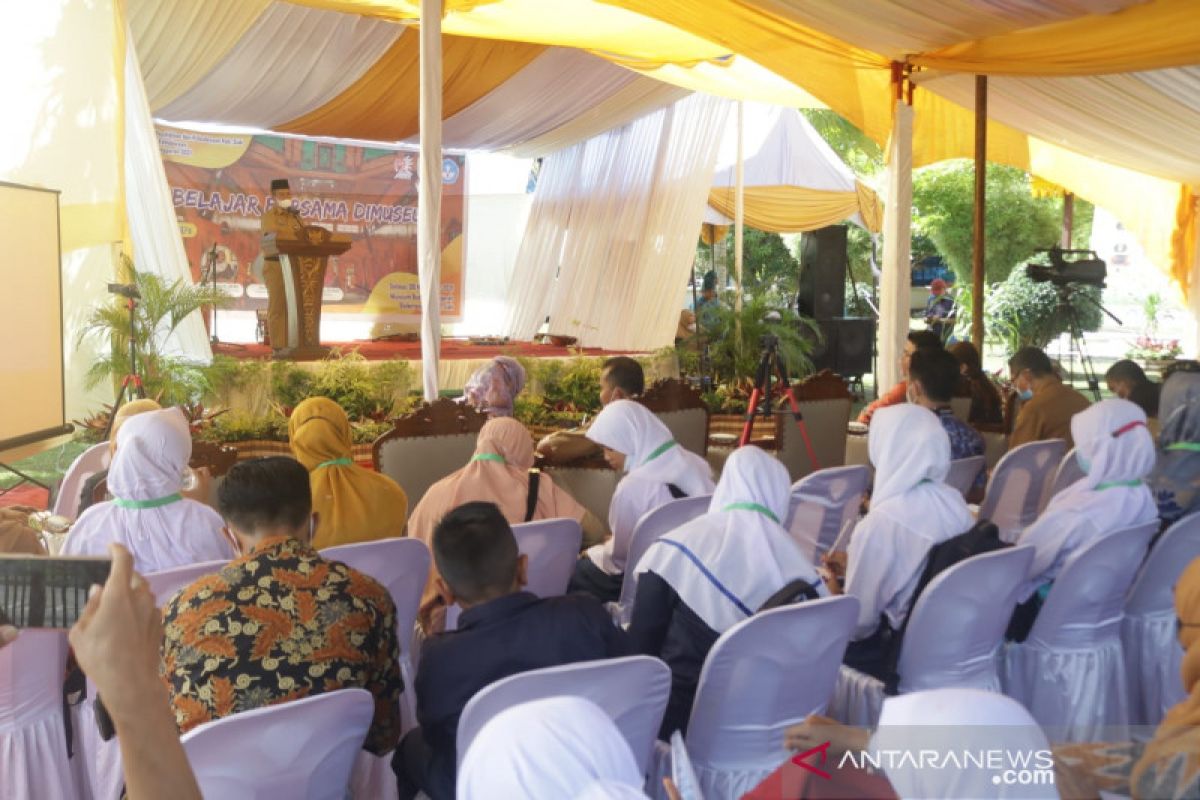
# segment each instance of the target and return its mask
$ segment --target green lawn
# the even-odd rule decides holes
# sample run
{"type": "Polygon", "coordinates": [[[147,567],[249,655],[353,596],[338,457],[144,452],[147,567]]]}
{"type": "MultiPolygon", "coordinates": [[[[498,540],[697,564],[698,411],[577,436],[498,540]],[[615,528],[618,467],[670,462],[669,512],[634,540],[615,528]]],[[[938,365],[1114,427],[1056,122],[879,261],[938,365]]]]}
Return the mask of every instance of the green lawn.
{"type": "MultiPolygon", "coordinates": [[[[61,478],[74,459],[91,445],[88,443],[74,440],[63,445],[12,463],[14,467],[41,482],[51,486],[61,478]]],[[[0,468],[0,489],[10,488],[20,480],[18,476],[0,468]]]]}

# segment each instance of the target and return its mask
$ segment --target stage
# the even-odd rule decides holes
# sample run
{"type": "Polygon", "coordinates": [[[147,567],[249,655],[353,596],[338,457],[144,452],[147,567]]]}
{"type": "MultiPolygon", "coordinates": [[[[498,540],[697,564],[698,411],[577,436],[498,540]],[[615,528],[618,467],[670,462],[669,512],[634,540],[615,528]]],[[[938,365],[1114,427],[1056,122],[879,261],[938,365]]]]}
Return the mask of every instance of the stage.
{"type": "MultiPolygon", "coordinates": [[[[460,391],[474,371],[494,357],[500,355],[522,358],[566,360],[580,356],[607,358],[611,356],[622,355],[644,358],[650,353],[609,351],[597,348],[576,348],[522,341],[482,344],[459,338],[444,338],[441,343],[439,369],[439,386],[444,391],[460,391]]],[[[357,340],[345,342],[323,342],[323,344],[344,354],[357,353],[370,362],[405,361],[417,376],[421,371],[421,344],[417,341],[357,340]]],[[[269,360],[272,350],[263,344],[244,344],[218,343],[213,345],[214,354],[242,360],[269,360]]],[[[672,359],[672,364],[657,365],[646,378],[676,377],[679,369],[672,359]]],[[[299,367],[320,362],[293,362],[299,367]]]]}

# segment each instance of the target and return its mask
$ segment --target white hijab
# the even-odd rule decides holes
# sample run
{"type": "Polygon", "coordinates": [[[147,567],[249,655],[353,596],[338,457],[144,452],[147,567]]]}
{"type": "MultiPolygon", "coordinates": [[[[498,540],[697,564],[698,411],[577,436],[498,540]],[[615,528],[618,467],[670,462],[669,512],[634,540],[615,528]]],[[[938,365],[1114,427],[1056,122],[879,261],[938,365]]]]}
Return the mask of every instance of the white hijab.
{"type": "Polygon", "coordinates": [[[640,403],[629,400],[612,401],[601,411],[588,430],[586,436],[601,446],[624,454],[626,474],[616,488],[609,509],[609,526],[613,536],[605,542],[588,550],[588,557],[601,569],[611,574],[623,572],[633,530],[642,515],[672,500],[667,484],[673,484],[690,497],[712,493],[714,487],[710,467],[704,459],[680,446],[664,423],[640,403]]]}
{"type": "Polygon", "coordinates": [[[869,749],[882,759],[887,777],[901,800],[919,800],[925,798],[1058,798],[1053,781],[1044,781],[1039,785],[1006,785],[1002,779],[1004,770],[1053,770],[1053,759],[1046,736],[1032,716],[1019,702],[998,693],[974,689],[937,689],[886,698],[869,749]],[[913,759],[904,759],[891,753],[910,753],[917,758],[922,751],[935,752],[940,760],[953,757],[963,762],[962,768],[918,768],[913,759]],[[1000,770],[976,766],[993,758],[992,752],[999,752],[1000,770]],[[968,753],[977,760],[966,761],[968,753]],[[888,769],[888,757],[894,760],[888,769]]]}
{"type": "Polygon", "coordinates": [[[600,797],[626,796],[621,792],[613,793],[614,785],[641,793],[643,779],[630,747],[614,723],[595,703],[582,697],[560,696],[523,703],[502,711],[484,725],[472,742],[463,759],[457,776],[457,797],[461,800],[490,800],[494,798],[521,798],[525,800],[561,800],[583,796],[600,797]]]}
{"type": "Polygon", "coordinates": [[[1031,544],[1036,548],[1030,581],[1023,594],[1026,598],[1040,586],[1055,579],[1070,555],[1079,549],[1113,532],[1156,519],[1158,512],[1152,493],[1143,481],[1155,466],[1156,456],[1153,438],[1148,429],[1146,415],[1139,406],[1127,400],[1109,399],[1092,405],[1072,418],[1071,431],[1084,477],[1053,497],[1038,519],[1021,534],[1018,544],[1031,544]]]}
{"type": "Polygon", "coordinates": [[[745,446],[729,455],[707,513],[689,522],[655,542],[636,566],[636,574],[652,571],[668,582],[687,606],[718,634],[751,616],[774,593],[795,579],[804,579],[823,591],[824,585],[799,546],[781,525],[789,510],[790,483],[787,469],[776,459],[757,447],[745,446]]]}
{"type": "Polygon", "coordinates": [[[107,486],[114,499],[88,508],[69,532],[62,551],[66,555],[107,555],[107,544],[114,542],[124,545],[133,554],[135,570],[143,574],[204,561],[233,559],[233,547],[222,532],[223,519],[208,506],[180,497],[183,476],[191,453],[190,431],[182,412],[173,408],[130,417],[118,431],[117,449],[108,472],[107,486]]]}
{"type": "Polygon", "coordinates": [[[945,484],[951,453],[949,438],[936,414],[915,404],[903,404],[879,409],[872,418],[868,443],[869,454],[876,471],[869,512],[856,526],[848,548],[848,566],[845,592],[860,599],[860,613],[855,639],[864,638],[876,629],[881,611],[887,614],[892,627],[897,629],[907,615],[908,605],[931,546],[971,529],[975,521],[960,492],[945,484]]]}

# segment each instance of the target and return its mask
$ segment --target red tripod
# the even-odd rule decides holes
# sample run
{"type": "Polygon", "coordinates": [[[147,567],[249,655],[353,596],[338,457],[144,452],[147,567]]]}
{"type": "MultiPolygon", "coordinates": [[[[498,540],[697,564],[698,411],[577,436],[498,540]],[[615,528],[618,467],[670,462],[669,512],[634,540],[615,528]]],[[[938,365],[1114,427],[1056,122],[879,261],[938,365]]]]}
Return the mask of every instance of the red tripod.
{"type": "Polygon", "coordinates": [[[772,396],[781,387],[790,404],[793,416],[801,435],[814,471],[820,469],[817,457],[811,441],[807,427],[792,389],[784,362],[778,351],[779,340],[777,336],[769,334],[762,338],[763,353],[757,371],[755,385],[749,400],[744,427],[738,447],[747,445],[750,441],[755,417],[760,415],[768,419],[772,418],[772,396]],[[772,387],[772,382],[776,378],[779,382],[779,387],[772,387]]]}
{"type": "Polygon", "coordinates": [[[104,433],[104,440],[109,439],[116,414],[125,402],[135,397],[145,398],[144,382],[138,372],[136,336],[136,301],[141,298],[135,287],[116,284],[109,284],[109,291],[120,294],[126,298],[129,315],[130,328],[129,339],[129,373],[124,376],[114,406],[104,433]],[[113,289],[119,286],[121,291],[113,289]]]}

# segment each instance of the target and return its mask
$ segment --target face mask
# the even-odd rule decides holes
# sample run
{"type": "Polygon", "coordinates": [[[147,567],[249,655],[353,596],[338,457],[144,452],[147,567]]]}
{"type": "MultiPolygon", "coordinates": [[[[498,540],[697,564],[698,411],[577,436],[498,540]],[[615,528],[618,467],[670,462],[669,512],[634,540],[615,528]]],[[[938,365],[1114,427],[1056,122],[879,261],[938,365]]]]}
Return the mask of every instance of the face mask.
{"type": "Polygon", "coordinates": [[[1032,389],[1026,389],[1022,390],[1018,390],[1018,397],[1023,401],[1028,401],[1032,399],[1033,395],[1032,389]]]}
{"type": "Polygon", "coordinates": [[[291,209],[293,202],[291,198],[286,198],[279,201],[278,205],[286,209],[291,209]]]}
{"type": "Polygon", "coordinates": [[[1081,453],[1077,451],[1076,456],[1077,463],[1081,471],[1086,475],[1090,473],[1090,461],[1081,453]]]}

